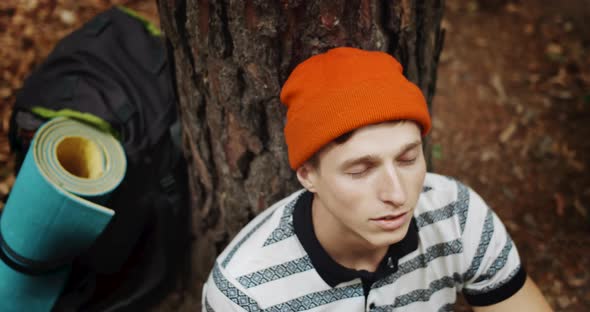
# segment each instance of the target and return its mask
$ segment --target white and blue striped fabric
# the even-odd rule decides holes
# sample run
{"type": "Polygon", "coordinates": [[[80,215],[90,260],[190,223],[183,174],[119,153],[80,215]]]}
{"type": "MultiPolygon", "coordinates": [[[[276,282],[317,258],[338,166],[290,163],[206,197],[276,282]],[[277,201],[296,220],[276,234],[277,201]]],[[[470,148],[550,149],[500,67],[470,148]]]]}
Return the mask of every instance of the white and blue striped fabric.
{"type": "Polygon", "coordinates": [[[474,191],[455,180],[436,174],[428,173],[414,215],[418,230],[418,248],[399,259],[397,271],[375,282],[365,298],[360,278],[331,287],[320,277],[294,231],[292,214],[297,200],[304,190],[292,194],[261,213],[242,230],[219,256],[203,289],[203,311],[451,311],[458,292],[462,292],[469,302],[479,305],[491,304],[508,297],[520,289],[524,280],[524,273],[517,250],[502,223],[496,215],[474,191]]]}

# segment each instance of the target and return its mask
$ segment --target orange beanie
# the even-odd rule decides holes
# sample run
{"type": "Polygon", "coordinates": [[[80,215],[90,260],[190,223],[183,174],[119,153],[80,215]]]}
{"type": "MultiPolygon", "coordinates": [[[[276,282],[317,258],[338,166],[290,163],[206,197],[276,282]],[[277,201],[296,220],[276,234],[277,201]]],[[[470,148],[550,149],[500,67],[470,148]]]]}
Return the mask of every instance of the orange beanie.
{"type": "Polygon", "coordinates": [[[330,50],[325,53],[316,55],[304,61],[295,68],[285,83],[281,92],[281,100],[288,108],[286,125],[284,131],[291,168],[295,170],[325,145],[341,135],[358,128],[368,125],[391,120],[413,120],[421,126],[422,136],[426,135],[432,126],[426,102],[419,88],[402,76],[403,68],[397,60],[387,53],[376,51],[366,51],[354,48],[342,47],[330,50]]]}

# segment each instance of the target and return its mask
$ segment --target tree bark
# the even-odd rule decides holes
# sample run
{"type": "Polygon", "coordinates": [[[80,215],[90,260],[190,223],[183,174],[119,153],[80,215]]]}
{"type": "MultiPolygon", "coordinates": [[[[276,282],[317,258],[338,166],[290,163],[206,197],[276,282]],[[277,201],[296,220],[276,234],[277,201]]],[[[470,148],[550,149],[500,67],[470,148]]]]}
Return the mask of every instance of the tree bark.
{"type": "Polygon", "coordinates": [[[259,212],[299,187],[294,174],[289,167],[283,135],[285,108],[279,100],[280,89],[292,69],[299,63],[310,56],[336,46],[352,46],[372,50],[382,50],[394,55],[404,66],[406,76],[420,87],[431,105],[436,79],[436,70],[444,34],[440,27],[443,10],[443,0],[330,0],[320,1],[288,0],[274,1],[250,0],[158,0],[161,24],[170,44],[171,60],[174,64],[180,113],[183,127],[183,146],[189,169],[193,236],[189,282],[160,306],[160,310],[193,310],[199,307],[201,288],[209,273],[215,258],[238,231],[259,212]]]}

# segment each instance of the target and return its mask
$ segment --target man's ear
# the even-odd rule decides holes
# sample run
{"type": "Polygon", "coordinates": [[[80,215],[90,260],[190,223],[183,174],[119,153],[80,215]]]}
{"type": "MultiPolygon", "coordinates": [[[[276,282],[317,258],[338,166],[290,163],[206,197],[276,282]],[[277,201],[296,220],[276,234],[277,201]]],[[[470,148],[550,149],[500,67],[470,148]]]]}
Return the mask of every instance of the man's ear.
{"type": "Polygon", "coordinates": [[[315,180],[316,169],[312,167],[309,163],[308,164],[307,162],[302,165],[296,170],[297,177],[302,186],[308,190],[310,192],[315,193],[316,189],[314,184],[315,180]]]}

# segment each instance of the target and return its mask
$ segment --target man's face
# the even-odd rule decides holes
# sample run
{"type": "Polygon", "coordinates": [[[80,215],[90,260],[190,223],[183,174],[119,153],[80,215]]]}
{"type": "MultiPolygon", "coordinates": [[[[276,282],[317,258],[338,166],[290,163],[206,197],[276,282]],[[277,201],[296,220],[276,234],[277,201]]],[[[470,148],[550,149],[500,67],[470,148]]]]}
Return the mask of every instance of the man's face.
{"type": "Polygon", "coordinates": [[[298,176],[303,185],[315,194],[313,206],[315,216],[320,215],[322,219],[313,222],[321,227],[320,231],[329,231],[344,242],[363,245],[369,248],[381,248],[400,241],[406,234],[419,196],[421,192],[426,172],[426,167],[422,149],[421,133],[419,128],[414,122],[391,122],[368,126],[358,129],[344,144],[331,144],[318,154],[318,165],[314,167],[307,164],[298,170],[298,176]]]}

